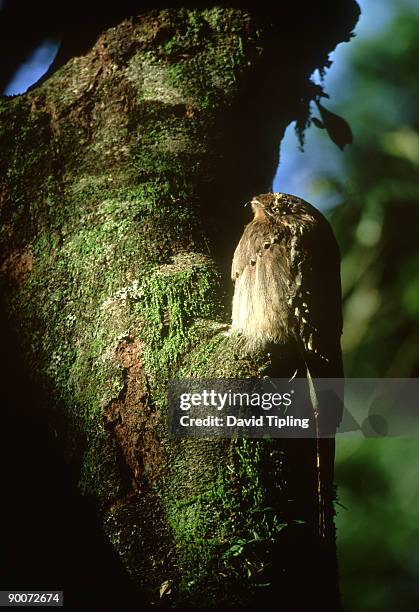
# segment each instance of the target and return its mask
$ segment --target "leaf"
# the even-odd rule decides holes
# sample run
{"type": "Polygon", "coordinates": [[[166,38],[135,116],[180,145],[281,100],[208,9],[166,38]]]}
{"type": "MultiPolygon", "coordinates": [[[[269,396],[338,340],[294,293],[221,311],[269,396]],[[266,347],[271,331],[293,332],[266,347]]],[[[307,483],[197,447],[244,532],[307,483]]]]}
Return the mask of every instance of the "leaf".
{"type": "Polygon", "coordinates": [[[168,580],[166,580],[161,584],[159,592],[161,598],[166,595],[170,595],[171,591],[171,589],[172,581],[168,580]]]}
{"type": "Polygon", "coordinates": [[[342,151],[347,144],[352,144],[353,140],[352,130],[346,120],[325,108],[320,102],[316,101],[324,126],[327,131],[330,138],[342,151]]]}
{"type": "Polygon", "coordinates": [[[272,507],[266,506],[268,507],[260,508],[255,508],[250,511],[252,513],[259,513],[271,511],[274,511],[274,508],[272,507]]]}
{"type": "Polygon", "coordinates": [[[325,129],[325,125],[316,117],[312,117],[311,120],[311,121],[314,125],[320,129],[325,129]]]}

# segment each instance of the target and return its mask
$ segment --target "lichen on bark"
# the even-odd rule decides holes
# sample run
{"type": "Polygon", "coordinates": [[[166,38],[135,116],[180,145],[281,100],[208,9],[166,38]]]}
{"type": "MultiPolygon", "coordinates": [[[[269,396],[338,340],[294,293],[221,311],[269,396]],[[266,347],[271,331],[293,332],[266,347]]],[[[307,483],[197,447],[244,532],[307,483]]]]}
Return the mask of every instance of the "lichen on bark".
{"type": "Polygon", "coordinates": [[[229,321],[228,280],[229,261],[244,220],[240,205],[256,192],[267,191],[277,160],[277,147],[287,124],[298,115],[301,94],[313,69],[323,67],[329,50],[353,28],[356,11],[328,8],[333,25],[317,16],[298,25],[289,2],[286,7],[263,15],[249,8],[216,7],[152,10],[130,18],[103,32],[89,53],[72,59],[36,89],[0,103],[0,147],[3,262],[1,268],[5,309],[8,321],[18,334],[24,359],[44,397],[62,452],[78,472],[80,491],[94,499],[106,533],[135,583],[149,592],[149,602],[158,603],[160,585],[168,580],[172,605],[212,607],[220,603],[241,608],[273,579],[267,561],[275,554],[279,570],[288,564],[275,547],[286,525],[292,523],[279,491],[283,483],[284,451],[264,441],[168,440],[166,424],[166,388],[170,377],[250,377],[269,373],[269,355],[245,355],[225,332],[229,321]],[[297,32],[306,44],[294,43],[297,32]]]}

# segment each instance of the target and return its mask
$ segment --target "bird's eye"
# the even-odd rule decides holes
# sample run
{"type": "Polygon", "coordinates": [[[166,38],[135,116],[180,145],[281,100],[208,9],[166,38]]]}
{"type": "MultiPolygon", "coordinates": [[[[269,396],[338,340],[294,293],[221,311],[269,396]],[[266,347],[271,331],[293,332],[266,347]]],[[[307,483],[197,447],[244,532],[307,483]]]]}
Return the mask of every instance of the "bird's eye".
{"type": "Polygon", "coordinates": [[[272,209],[273,212],[278,213],[279,213],[280,210],[278,206],[274,206],[272,209]]]}

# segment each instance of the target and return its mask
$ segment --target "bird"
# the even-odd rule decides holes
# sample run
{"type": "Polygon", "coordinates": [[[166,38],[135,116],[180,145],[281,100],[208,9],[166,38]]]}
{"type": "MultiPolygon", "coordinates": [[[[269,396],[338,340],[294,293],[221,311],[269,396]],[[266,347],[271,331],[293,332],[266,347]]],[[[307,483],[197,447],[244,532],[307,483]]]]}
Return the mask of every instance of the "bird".
{"type": "Polygon", "coordinates": [[[343,377],[343,369],[340,343],[342,331],[340,266],[340,254],[338,245],[328,221],[314,206],[294,195],[282,193],[268,193],[253,197],[250,202],[254,217],[245,228],[233,256],[231,275],[234,285],[231,330],[240,333],[252,348],[264,348],[273,344],[279,345],[288,350],[296,349],[313,377],[338,378],[343,377]]]}
{"type": "Polygon", "coordinates": [[[245,228],[233,256],[231,275],[234,285],[231,331],[241,334],[250,350],[261,350],[276,347],[277,363],[280,370],[276,377],[283,377],[285,372],[305,379],[309,408],[314,417],[313,436],[315,440],[314,468],[316,475],[317,502],[317,530],[322,539],[333,532],[333,494],[334,435],[342,418],[343,408],[343,369],[340,343],[342,331],[340,256],[338,245],[328,221],[314,206],[294,195],[282,193],[268,193],[253,197],[250,202],[254,217],[245,228]],[[335,387],[338,392],[330,398],[319,392],[319,378],[339,379],[335,387]]]}

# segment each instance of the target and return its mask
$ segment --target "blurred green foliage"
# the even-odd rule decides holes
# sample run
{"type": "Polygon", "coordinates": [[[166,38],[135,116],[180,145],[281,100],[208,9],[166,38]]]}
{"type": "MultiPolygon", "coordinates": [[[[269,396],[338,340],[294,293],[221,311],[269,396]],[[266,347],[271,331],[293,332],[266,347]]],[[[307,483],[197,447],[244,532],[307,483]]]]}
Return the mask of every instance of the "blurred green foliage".
{"type": "MultiPolygon", "coordinates": [[[[344,324],[343,345],[346,375],[350,377],[419,377],[419,21],[419,13],[396,1],[394,18],[385,30],[366,41],[354,41],[346,99],[337,110],[350,121],[355,137],[354,144],[346,155],[346,177],[324,175],[315,187],[340,198],[341,203],[330,212],[330,218],[341,247],[344,306],[344,324]]],[[[337,506],[338,551],[344,607],[347,612],[419,611],[419,439],[352,439],[338,440],[336,476],[339,502],[346,507],[337,506]]]]}
{"type": "Polygon", "coordinates": [[[417,439],[371,439],[338,441],[338,459],[336,469],[336,480],[338,484],[338,500],[344,507],[337,505],[336,523],[340,580],[344,612],[413,612],[419,609],[419,492],[417,473],[419,446],[417,439]]]}
{"type": "Polygon", "coordinates": [[[354,47],[349,96],[342,111],[356,129],[354,145],[348,155],[345,182],[338,177],[326,176],[322,177],[323,187],[341,196],[342,203],[332,210],[331,220],[342,249],[342,276],[344,303],[344,327],[343,344],[346,376],[375,377],[392,377],[419,376],[419,99],[419,13],[403,11],[399,14],[386,30],[376,37],[354,47]]]}

